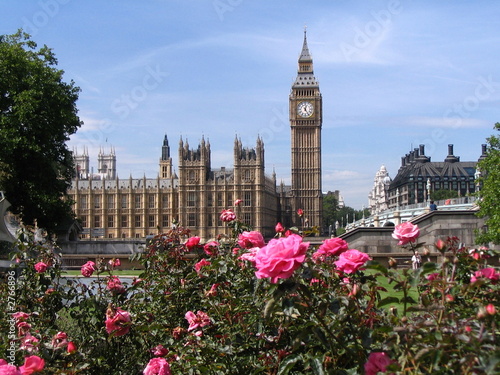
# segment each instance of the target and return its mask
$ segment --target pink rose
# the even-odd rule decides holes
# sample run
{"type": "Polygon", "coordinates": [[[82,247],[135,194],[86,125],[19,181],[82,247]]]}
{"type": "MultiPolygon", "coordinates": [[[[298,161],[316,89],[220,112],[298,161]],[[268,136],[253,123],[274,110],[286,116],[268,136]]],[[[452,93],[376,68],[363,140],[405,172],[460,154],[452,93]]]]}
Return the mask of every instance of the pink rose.
{"type": "Polygon", "coordinates": [[[420,232],[418,226],[413,224],[409,222],[405,222],[396,226],[393,232],[392,237],[399,240],[398,245],[405,245],[410,242],[414,243],[419,236],[420,232]]]}
{"type": "Polygon", "coordinates": [[[334,263],[339,270],[343,272],[348,274],[356,272],[363,264],[367,261],[371,259],[368,254],[358,251],[360,250],[352,249],[340,254],[339,260],[335,261],[334,263]]]}
{"type": "Polygon", "coordinates": [[[220,220],[224,222],[230,222],[236,219],[236,215],[235,214],[232,210],[228,209],[224,210],[223,210],[220,215],[220,220]]]}
{"type": "Polygon", "coordinates": [[[119,308],[114,309],[108,308],[106,314],[106,318],[105,324],[107,333],[113,336],[122,336],[126,334],[130,331],[131,318],[129,313],[119,308]]]}
{"type": "Polygon", "coordinates": [[[0,360],[0,375],[21,375],[21,373],[17,368],[16,366],[8,364],[5,360],[1,359],[0,360]]]}
{"type": "Polygon", "coordinates": [[[31,353],[38,350],[39,339],[29,333],[28,333],[20,339],[20,349],[23,350],[27,351],[31,353]]]}
{"type": "Polygon", "coordinates": [[[20,312],[13,313],[12,316],[16,321],[16,323],[27,320],[30,316],[32,314],[29,314],[24,312],[18,311],[20,312]]]}
{"type": "Polygon", "coordinates": [[[205,313],[201,311],[198,311],[195,315],[192,311],[188,311],[185,315],[185,319],[188,321],[189,325],[188,332],[211,324],[211,322],[209,316],[205,313]]]}
{"type": "Polygon", "coordinates": [[[471,278],[470,282],[473,283],[477,281],[479,279],[485,278],[490,280],[494,282],[498,281],[500,278],[500,273],[496,272],[495,268],[489,267],[476,271],[474,274],[471,278]]]}
{"type": "Polygon", "coordinates": [[[108,263],[109,264],[111,268],[113,268],[121,266],[121,262],[120,259],[116,258],[112,258],[114,259],[110,259],[108,263]]]}
{"type": "Polygon", "coordinates": [[[68,343],[67,338],[67,334],[64,332],[58,332],[53,338],[51,344],[53,348],[61,348],[65,347],[68,343]]]}
{"type": "Polygon", "coordinates": [[[25,358],[25,361],[24,365],[19,368],[21,375],[30,375],[36,372],[40,372],[44,369],[45,363],[44,359],[41,358],[37,356],[29,356],[25,358]]]}
{"type": "Polygon", "coordinates": [[[42,273],[46,271],[47,267],[48,267],[46,263],[42,262],[39,262],[35,264],[34,267],[37,272],[38,273],[42,273]]]}
{"type": "Polygon", "coordinates": [[[126,292],[125,288],[122,284],[121,281],[118,276],[110,276],[107,282],[107,289],[111,291],[114,294],[121,294],[126,292]]]}
{"type": "Polygon", "coordinates": [[[265,241],[261,233],[257,231],[245,231],[239,235],[238,240],[238,244],[243,248],[248,249],[256,247],[261,247],[265,246],[265,241]]]}
{"type": "Polygon", "coordinates": [[[277,233],[281,233],[285,231],[284,227],[283,226],[280,222],[278,222],[275,227],[275,232],[277,233]]]}
{"type": "Polygon", "coordinates": [[[202,267],[206,266],[211,264],[212,263],[206,260],[207,259],[202,259],[194,265],[194,267],[197,273],[199,274],[202,267]]]}
{"type": "Polygon", "coordinates": [[[76,344],[73,341],[69,341],[67,347],[67,353],[72,354],[76,353],[77,352],[77,348],[76,344]]]}
{"type": "Polygon", "coordinates": [[[396,361],[391,360],[389,356],[384,352],[372,352],[369,356],[367,361],[364,366],[365,371],[365,375],[376,375],[380,372],[385,373],[388,366],[396,361]]]}
{"type": "Polygon", "coordinates": [[[218,250],[218,248],[220,245],[219,243],[215,241],[211,241],[211,242],[206,243],[203,248],[205,253],[210,256],[213,256],[217,254],[218,250]]]}
{"type": "Polygon", "coordinates": [[[84,264],[81,268],[81,274],[86,277],[90,277],[96,269],[95,267],[95,263],[92,261],[88,261],[88,262],[84,264]]]}
{"type": "Polygon", "coordinates": [[[170,367],[168,363],[164,358],[157,357],[151,359],[144,370],[143,369],[143,374],[146,375],[171,375],[170,367]]]}
{"type": "Polygon", "coordinates": [[[255,263],[255,257],[260,248],[255,247],[257,248],[252,248],[247,250],[249,251],[241,255],[238,259],[243,260],[249,261],[253,263],[255,263]]]}
{"type": "Polygon", "coordinates": [[[282,279],[289,278],[298,267],[304,262],[309,243],[304,243],[302,237],[296,234],[292,234],[289,236],[271,240],[268,244],[260,249],[255,256],[255,265],[257,269],[255,274],[257,278],[265,278],[270,277],[272,283],[277,283],[278,279],[282,279]]]}
{"type": "Polygon", "coordinates": [[[327,239],[323,241],[323,243],[313,255],[314,259],[326,257],[331,256],[337,256],[344,252],[348,250],[348,243],[340,238],[333,238],[331,239],[327,239]]]}
{"type": "Polygon", "coordinates": [[[300,208],[298,209],[297,210],[297,215],[300,217],[302,217],[304,213],[303,211],[304,210],[300,208]]]}
{"type": "Polygon", "coordinates": [[[190,237],[185,244],[186,248],[189,250],[191,250],[199,245],[200,241],[200,237],[194,236],[195,237],[190,237]]]}
{"type": "Polygon", "coordinates": [[[162,357],[168,354],[170,352],[162,345],[157,345],[155,348],[151,349],[151,351],[153,355],[158,357],[162,357]]]}
{"type": "Polygon", "coordinates": [[[234,206],[236,206],[240,205],[243,201],[242,199],[236,199],[234,203],[234,206]]]}

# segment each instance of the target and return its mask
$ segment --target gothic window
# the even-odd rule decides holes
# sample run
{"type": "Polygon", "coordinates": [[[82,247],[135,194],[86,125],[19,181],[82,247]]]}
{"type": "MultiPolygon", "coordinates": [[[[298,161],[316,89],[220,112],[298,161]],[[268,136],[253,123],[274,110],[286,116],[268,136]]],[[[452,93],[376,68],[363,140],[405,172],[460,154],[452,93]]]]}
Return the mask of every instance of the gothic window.
{"type": "Polygon", "coordinates": [[[243,202],[245,207],[250,207],[252,204],[252,193],[250,192],[245,192],[244,195],[244,202],[243,202]]]}
{"type": "Polygon", "coordinates": [[[83,216],[80,217],[80,218],[82,226],[82,227],[86,227],[88,226],[87,223],[87,216],[85,215],[83,216]]]}
{"type": "Polygon", "coordinates": [[[148,225],[150,228],[155,227],[155,219],[154,215],[149,215],[148,220],[148,225]]]}
{"type": "Polygon", "coordinates": [[[221,193],[217,193],[217,206],[222,207],[224,205],[223,200],[223,194],[221,193]]]}
{"type": "Polygon", "coordinates": [[[244,180],[247,182],[251,181],[251,171],[249,170],[245,170],[244,173],[244,180]]]}
{"type": "Polygon", "coordinates": [[[227,198],[227,202],[229,202],[228,205],[233,203],[233,195],[232,193],[228,193],[227,198]]]}
{"type": "Polygon", "coordinates": [[[187,207],[195,207],[196,205],[196,192],[188,192],[187,195],[187,207]]]}
{"type": "Polygon", "coordinates": [[[148,196],[148,207],[151,208],[155,208],[156,206],[156,204],[155,195],[152,195],[152,194],[148,196]]]}
{"type": "Polygon", "coordinates": [[[115,207],[115,197],[113,196],[108,196],[107,199],[107,208],[110,209],[114,209],[115,207]]]}
{"type": "Polygon", "coordinates": [[[94,208],[96,209],[100,209],[101,207],[101,196],[94,196],[94,208]]]}
{"type": "Polygon", "coordinates": [[[141,227],[141,216],[139,215],[135,215],[135,219],[134,221],[135,227],[141,227]]]}
{"type": "Polygon", "coordinates": [[[208,207],[212,207],[213,205],[213,195],[212,193],[208,193],[207,197],[207,201],[208,207]]]}
{"type": "Polygon", "coordinates": [[[113,228],[114,226],[114,217],[113,215],[109,215],[107,219],[108,228],[113,228]]]}
{"type": "Polygon", "coordinates": [[[213,225],[213,216],[212,214],[208,214],[207,217],[207,225],[208,227],[212,227],[213,225]]]}
{"type": "Polygon", "coordinates": [[[168,208],[168,195],[163,195],[162,198],[162,208],[168,208]]]}
{"type": "Polygon", "coordinates": [[[195,171],[189,171],[188,174],[188,180],[193,181],[195,180],[196,176],[196,175],[195,171]]]}
{"type": "Polygon", "coordinates": [[[125,195],[124,194],[121,198],[121,208],[126,209],[127,207],[127,196],[125,195]]]}
{"type": "Polygon", "coordinates": [[[83,209],[88,209],[88,205],[87,196],[81,196],[80,201],[80,208],[83,209]]]}
{"type": "Polygon", "coordinates": [[[127,217],[126,215],[122,215],[121,218],[121,227],[126,227],[128,226],[128,222],[127,217]]]}
{"type": "Polygon", "coordinates": [[[162,215],[162,227],[164,227],[164,228],[169,226],[169,224],[168,215],[162,215]]]}
{"type": "Polygon", "coordinates": [[[196,225],[196,214],[194,213],[189,213],[188,216],[188,226],[191,227],[195,227],[196,225]]]}
{"type": "Polygon", "coordinates": [[[141,207],[141,196],[140,194],[136,194],[135,197],[135,207],[136,209],[140,209],[141,207]]]}
{"type": "Polygon", "coordinates": [[[244,223],[248,224],[252,224],[252,217],[251,213],[244,213],[243,216],[244,223]]]}
{"type": "Polygon", "coordinates": [[[94,227],[96,227],[96,228],[101,226],[100,216],[99,215],[95,215],[94,218],[94,227]]]}

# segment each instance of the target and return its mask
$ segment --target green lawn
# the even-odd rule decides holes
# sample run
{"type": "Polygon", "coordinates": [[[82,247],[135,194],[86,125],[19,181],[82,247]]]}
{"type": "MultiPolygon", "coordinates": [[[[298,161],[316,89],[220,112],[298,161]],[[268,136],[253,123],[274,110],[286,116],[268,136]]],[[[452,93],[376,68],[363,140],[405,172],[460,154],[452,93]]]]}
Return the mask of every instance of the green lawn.
{"type": "MultiPolygon", "coordinates": [[[[119,276],[138,276],[145,271],[141,270],[113,270],[113,274],[119,276]]],[[[67,270],[62,272],[63,275],[72,276],[81,276],[81,271],[79,270],[67,270]]]]}

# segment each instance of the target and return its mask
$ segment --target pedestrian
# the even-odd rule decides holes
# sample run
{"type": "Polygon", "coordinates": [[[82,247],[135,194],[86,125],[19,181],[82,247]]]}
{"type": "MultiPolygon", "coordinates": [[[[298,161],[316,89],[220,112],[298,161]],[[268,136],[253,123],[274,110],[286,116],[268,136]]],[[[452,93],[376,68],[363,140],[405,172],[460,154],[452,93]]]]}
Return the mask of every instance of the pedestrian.
{"type": "Polygon", "coordinates": [[[411,260],[412,262],[412,269],[418,269],[421,265],[422,262],[421,257],[418,252],[419,251],[415,251],[414,255],[413,255],[411,260]]]}
{"type": "Polygon", "coordinates": [[[430,211],[434,211],[437,210],[437,205],[433,202],[435,201],[430,201],[430,206],[429,204],[430,211]]]}

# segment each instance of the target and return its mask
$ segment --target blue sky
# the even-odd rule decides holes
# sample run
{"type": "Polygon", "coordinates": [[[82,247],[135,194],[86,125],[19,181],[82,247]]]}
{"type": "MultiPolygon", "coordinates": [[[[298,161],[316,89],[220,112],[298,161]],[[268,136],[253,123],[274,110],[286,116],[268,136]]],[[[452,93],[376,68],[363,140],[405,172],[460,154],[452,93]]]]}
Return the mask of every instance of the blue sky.
{"type": "Polygon", "coordinates": [[[46,44],[54,50],[66,80],[74,80],[82,90],[78,103],[79,115],[85,123],[68,144],[81,152],[85,145],[89,150],[92,165],[96,168],[98,149],[116,149],[118,177],[157,177],[163,137],[168,134],[175,167],[177,163],[177,147],[180,137],[187,138],[191,147],[196,147],[203,136],[211,142],[213,168],[231,167],[233,162],[233,142],[237,135],[246,147],[254,147],[258,134],[265,142],[266,174],[276,170],[278,181],[290,182],[290,130],[288,120],[288,96],[297,71],[297,61],[302,45],[304,25],[323,99],[323,191],[340,190],[347,205],[359,209],[366,204],[375,174],[383,164],[394,178],[403,156],[421,143],[426,145],[426,155],[439,162],[447,156],[447,144],[454,144],[454,154],[464,161],[477,160],[487,137],[493,134],[493,123],[500,121],[500,25],[498,21],[500,3],[492,1],[417,1],[413,0],[365,1],[174,0],[152,1],[2,0],[0,4],[0,34],[10,34],[23,27],[40,46],[46,44]]]}

